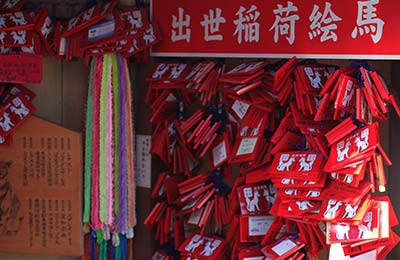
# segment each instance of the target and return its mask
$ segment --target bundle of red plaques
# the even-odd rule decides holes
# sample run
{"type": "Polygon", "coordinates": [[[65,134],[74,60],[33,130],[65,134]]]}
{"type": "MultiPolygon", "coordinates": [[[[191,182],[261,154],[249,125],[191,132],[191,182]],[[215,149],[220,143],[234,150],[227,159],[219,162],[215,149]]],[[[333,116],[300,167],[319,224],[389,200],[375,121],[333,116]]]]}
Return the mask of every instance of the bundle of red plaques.
{"type": "Polygon", "coordinates": [[[117,1],[113,0],[107,3],[100,3],[93,6],[66,21],[57,21],[52,18],[46,8],[42,7],[35,10],[23,10],[25,0],[17,0],[15,1],[0,1],[0,54],[6,54],[23,53],[50,56],[70,60],[75,57],[88,59],[92,57],[109,53],[123,53],[124,57],[131,57],[149,48],[161,40],[160,34],[157,27],[149,22],[146,11],[138,8],[117,8],[117,1]]]}
{"type": "Polygon", "coordinates": [[[48,14],[47,10],[43,8],[31,11],[21,10],[25,4],[24,0],[18,1],[0,1],[0,53],[7,54],[15,52],[19,52],[31,54],[52,55],[53,53],[54,41],[54,33],[51,28],[53,23],[48,14]]]}
{"type": "Polygon", "coordinates": [[[382,76],[367,64],[356,63],[347,68],[298,60],[294,58],[273,63],[262,61],[245,62],[231,68],[218,62],[202,61],[192,64],[184,62],[162,62],[155,65],[147,78],[150,83],[147,102],[153,109],[152,121],[155,125],[151,152],[161,158],[166,167],[153,188],[152,198],[158,201],[146,220],[147,226],[157,226],[156,238],[163,246],[152,259],[169,259],[177,255],[190,259],[291,259],[316,258],[324,249],[341,258],[358,256],[364,259],[383,259],[399,241],[399,237],[391,230],[398,222],[389,198],[378,193],[387,191],[385,166],[392,163],[380,143],[379,122],[388,119],[390,107],[399,115],[399,110],[394,93],[390,91],[382,76]]]}
{"type": "Polygon", "coordinates": [[[57,23],[54,29],[56,34],[60,35],[58,40],[57,49],[57,55],[69,61],[73,57],[89,57],[107,54],[108,53],[123,53],[123,57],[130,57],[148,49],[161,40],[157,27],[149,22],[145,9],[131,8],[126,8],[120,9],[116,7],[118,1],[113,0],[110,2],[97,4],[71,18],[66,23],[57,23]]]}
{"type": "Polygon", "coordinates": [[[33,91],[21,85],[0,85],[0,145],[11,145],[13,141],[13,134],[18,126],[27,120],[32,114],[36,109],[32,103],[36,95],[33,91]]]}

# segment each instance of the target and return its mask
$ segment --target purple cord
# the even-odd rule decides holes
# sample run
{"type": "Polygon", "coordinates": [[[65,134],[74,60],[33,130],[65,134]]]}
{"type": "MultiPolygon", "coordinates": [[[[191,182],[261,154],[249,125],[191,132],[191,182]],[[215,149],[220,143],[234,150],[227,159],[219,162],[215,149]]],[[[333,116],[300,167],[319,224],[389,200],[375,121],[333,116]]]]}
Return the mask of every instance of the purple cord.
{"type": "Polygon", "coordinates": [[[108,247],[108,257],[107,259],[111,260],[115,260],[115,248],[112,244],[112,243],[111,239],[110,241],[107,241],[108,247]]]}
{"type": "Polygon", "coordinates": [[[125,233],[127,229],[127,164],[126,129],[126,78],[124,64],[121,54],[117,54],[118,68],[118,76],[119,88],[118,95],[118,107],[119,119],[118,136],[119,140],[118,149],[118,159],[119,157],[118,172],[119,175],[118,180],[118,192],[119,196],[118,219],[117,228],[119,232],[125,233]]]}
{"type": "Polygon", "coordinates": [[[96,242],[96,238],[91,235],[89,236],[89,240],[90,260],[95,260],[97,259],[96,246],[97,248],[96,242]]]}

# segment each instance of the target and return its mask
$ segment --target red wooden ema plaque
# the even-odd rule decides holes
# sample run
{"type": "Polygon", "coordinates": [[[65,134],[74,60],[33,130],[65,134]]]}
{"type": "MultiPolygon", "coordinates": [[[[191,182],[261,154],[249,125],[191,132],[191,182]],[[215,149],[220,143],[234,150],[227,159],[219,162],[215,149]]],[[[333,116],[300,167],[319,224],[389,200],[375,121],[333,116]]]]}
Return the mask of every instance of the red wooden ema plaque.
{"type": "Polygon", "coordinates": [[[0,252],[36,253],[54,255],[72,255],[77,256],[83,254],[83,241],[81,217],[82,187],[82,143],[80,134],[69,130],[35,117],[31,117],[15,132],[13,145],[6,147],[0,146],[0,252]]]}

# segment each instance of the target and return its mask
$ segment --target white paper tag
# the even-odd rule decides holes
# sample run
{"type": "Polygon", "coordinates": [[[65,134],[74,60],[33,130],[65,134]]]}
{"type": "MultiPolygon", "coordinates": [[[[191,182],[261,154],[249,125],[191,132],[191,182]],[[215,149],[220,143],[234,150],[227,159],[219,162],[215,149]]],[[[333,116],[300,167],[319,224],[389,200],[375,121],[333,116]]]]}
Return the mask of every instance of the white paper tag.
{"type": "Polygon", "coordinates": [[[246,257],[242,259],[244,260],[263,260],[264,258],[264,256],[259,256],[257,257],[246,257]]]}
{"type": "Polygon", "coordinates": [[[273,216],[251,216],[248,218],[249,232],[249,236],[261,236],[265,235],[273,222],[274,218],[273,216]]]}
{"type": "Polygon", "coordinates": [[[228,120],[235,124],[239,123],[238,122],[234,116],[230,113],[228,111],[227,116],[228,114],[228,120]]]}
{"type": "Polygon", "coordinates": [[[232,107],[232,109],[237,115],[240,119],[243,119],[247,112],[250,106],[249,104],[236,100],[233,104],[232,107]]]}
{"type": "Polygon", "coordinates": [[[188,165],[189,171],[192,171],[198,164],[199,163],[192,160],[189,158],[187,158],[188,162],[188,165]]]}
{"type": "Polygon", "coordinates": [[[296,243],[295,243],[289,239],[285,239],[278,244],[273,247],[272,250],[273,251],[280,256],[284,255],[285,253],[294,248],[297,246],[296,243]]]}
{"type": "Polygon", "coordinates": [[[240,84],[236,85],[230,88],[234,91],[236,91],[246,86],[245,84],[240,84]]]}
{"type": "Polygon", "coordinates": [[[238,151],[236,155],[244,155],[253,153],[257,142],[258,138],[254,137],[252,138],[243,138],[241,141],[238,151]]]}
{"type": "Polygon", "coordinates": [[[225,141],[224,139],[222,142],[217,145],[217,146],[213,148],[212,152],[213,156],[213,162],[214,166],[215,166],[221,163],[227,159],[227,153],[225,141]]]}
{"type": "Polygon", "coordinates": [[[159,195],[161,198],[163,196],[166,190],[164,185],[163,184],[159,190],[158,196],[159,195]]]}
{"type": "Polygon", "coordinates": [[[330,245],[329,254],[329,260],[335,260],[339,259],[348,260],[351,258],[344,255],[344,251],[342,246],[341,243],[333,243],[330,245]]]}
{"type": "Polygon", "coordinates": [[[253,191],[252,187],[247,187],[243,189],[243,191],[245,198],[248,198],[253,197],[253,191]]]}
{"type": "Polygon", "coordinates": [[[58,53],[61,57],[62,56],[66,54],[66,50],[67,40],[65,37],[62,37],[60,40],[58,53]]]}
{"type": "Polygon", "coordinates": [[[165,100],[165,101],[169,102],[173,102],[177,101],[177,99],[173,94],[169,94],[165,100]]]}
{"type": "Polygon", "coordinates": [[[136,135],[136,160],[135,167],[136,169],[135,173],[136,183],[138,187],[151,188],[151,156],[150,152],[151,140],[151,135],[136,135]]]}
{"type": "Polygon", "coordinates": [[[322,221],[320,221],[319,223],[318,221],[318,226],[321,231],[325,234],[327,229],[326,223],[322,221]]]}
{"type": "Polygon", "coordinates": [[[92,40],[100,39],[107,36],[112,35],[115,31],[115,22],[113,21],[109,21],[104,23],[103,23],[90,27],[88,31],[88,39],[89,41],[92,40]]]}
{"type": "Polygon", "coordinates": [[[370,251],[359,255],[354,257],[350,257],[349,260],[373,260],[377,259],[377,249],[370,251]]]}
{"type": "Polygon", "coordinates": [[[185,210],[191,208],[196,205],[197,202],[202,198],[204,194],[201,195],[197,198],[192,200],[185,205],[182,209],[183,210],[185,210]]]}
{"type": "Polygon", "coordinates": [[[201,208],[197,210],[193,212],[192,212],[188,220],[188,223],[194,225],[198,225],[201,217],[204,210],[204,208],[201,208]]]}

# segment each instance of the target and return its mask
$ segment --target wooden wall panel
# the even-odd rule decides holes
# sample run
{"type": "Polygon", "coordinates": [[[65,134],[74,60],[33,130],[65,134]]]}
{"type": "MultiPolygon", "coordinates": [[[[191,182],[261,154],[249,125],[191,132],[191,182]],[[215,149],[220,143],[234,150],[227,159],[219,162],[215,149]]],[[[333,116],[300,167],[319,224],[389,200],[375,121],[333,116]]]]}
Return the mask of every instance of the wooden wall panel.
{"type": "MultiPolygon", "coordinates": [[[[43,62],[43,82],[39,85],[29,85],[28,87],[34,91],[37,95],[34,103],[37,109],[35,115],[73,130],[78,131],[83,131],[85,98],[87,89],[88,68],[84,66],[82,62],[72,62],[68,63],[52,58],[45,58],[43,62]]],[[[45,255],[17,254],[5,254],[0,254],[0,259],[15,260],[76,260],[81,259],[78,257],[55,256],[45,255]]]]}
{"type": "MultiPolygon", "coordinates": [[[[64,260],[61,256],[57,256],[41,255],[23,254],[0,254],[0,259],[5,260],[64,260]]],[[[77,259],[72,259],[75,260],[79,260],[77,259]]]]}
{"type": "MultiPolygon", "coordinates": [[[[400,156],[400,136],[397,137],[400,132],[400,120],[395,116],[391,115],[391,122],[381,122],[380,126],[381,140],[382,146],[392,159],[395,162],[398,156],[400,156]],[[394,135],[398,138],[397,142],[393,143],[394,135]],[[394,129],[392,120],[397,122],[397,124],[394,129]]],[[[400,73],[397,73],[397,80],[392,80],[393,74],[396,74],[396,69],[392,67],[392,62],[388,61],[368,61],[375,69],[381,73],[388,82],[392,82],[392,85],[396,84],[400,85],[400,73]]],[[[400,176],[396,177],[396,181],[394,182],[388,179],[388,192],[392,200],[398,216],[400,217],[400,189],[396,187],[400,182],[400,176]]],[[[318,60],[319,62],[329,64],[337,65],[342,67],[350,65],[352,61],[348,60],[318,60]]],[[[245,61],[249,61],[249,59],[226,59],[227,69],[232,68],[241,62],[245,61]]],[[[399,159],[396,166],[396,162],[390,169],[391,178],[393,178],[393,174],[400,171],[400,161],[399,159]]],[[[393,251],[388,259],[400,259],[400,246],[393,251]]],[[[321,260],[328,259],[328,255],[327,252],[322,252],[319,256],[321,260]]],[[[140,113],[138,118],[141,123],[147,125],[148,123],[144,122],[141,118],[150,118],[142,115],[138,110],[136,111],[140,113]]],[[[143,195],[138,194],[138,203],[142,203],[143,195]]],[[[149,248],[142,248],[135,244],[135,248],[145,249],[146,255],[149,248]]],[[[149,246],[155,246],[155,242],[151,238],[149,246]]],[[[149,234],[148,232],[145,237],[145,243],[149,242],[147,238],[149,234]]],[[[386,167],[386,173],[390,173],[388,167],[386,167]]],[[[153,162],[153,168],[156,166],[161,167],[153,162]]],[[[400,64],[399,62],[397,71],[400,71],[400,64]]],[[[152,173],[157,175],[157,172],[153,169],[152,173]]],[[[139,92],[138,95],[138,99],[141,99],[139,92]]],[[[400,229],[396,230],[400,235],[400,229]]],[[[140,109],[145,109],[147,112],[147,108],[137,108],[140,109]]],[[[162,60],[169,60],[167,57],[162,60]]],[[[137,73],[141,73],[138,69],[137,73]]],[[[145,210],[149,210],[147,206],[145,210]]],[[[147,132],[148,128],[144,130],[147,132]]],[[[137,191],[140,192],[141,188],[137,191]]],[[[400,89],[398,89],[399,93],[400,89]]]]}
{"type": "MultiPolygon", "coordinates": [[[[41,117],[77,131],[82,131],[84,125],[86,97],[88,77],[88,69],[80,60],[68,63],[58,61],[52,58],[45,58],[44,63],[44,79],[42,84],[38,86],[29,86],[38,94],[35,104],[38,109],[36,114],[41,117]]],[[[389,192],[398,215],[400,217],[400,189],[396,187],[400,182],[400,177],[398,173],[400,169],[400,160],[396,160],[400,153],[400,138],[398,134],[400,130],[400,120],[393,115],[389,124],[383,126],[382,142],[385,148],[390,154],[393,162],[388,179],[389,192]]],[[[154,233],[142,224],[145,218],[151,209],[153,204],[150,199],[150,189],[137,188],[137,197],[138,226],[135,230],[135,259],[149,259],[157,245],[152,238],[154,233]]],[[[147,65],[131,65],[133,93],[135,97],[135,113],[137,134],[151,134],[152,126],[149,122],[151,111],[144,103],[148,85],[143,81],[151,63],[147,65]]],[[[400,74],[395,72],[400,70],[400,63],[395,62],[391,68],[391,62],[381,61],[375,61],[371,62],[388,80],[392,77],[392,85],[400,84],[400,74]]],[[[0,254],[0,259],[21,260],[29,259],[36,260],[77,260],[77,257],[10,254],[0,254]]],[[[154,157],[152,169],[153,180],[162,169],[161,163],[154,157]]],[[[400,259],[400,248],[396,248],[388,259],[400,259]]],[[[333,64],[347,65],[349,61],[327,61],[333,64]]],[[[230,67],[239,62],[238,60],[226,60],[230,67]]]]}
{"type": "MultiPolygon", "coordinates": [[[[29,85],[28,87],[34,91],[37,95],[34,101],[34,104],[37,109],[35,115],[58,124],[62,124],[62,77],[62,62],[52,58],[45,58],[43,62],[43,82],[39,85],[29,85]]],[[[63,260],[62,256],[35,255],[27,254],[14,254],[0,253],[0,259],[15,260],[63,260]]]]}
{"type": "MultiPolygon", "coordinates": [[[[150,198],[151,193],[151,189],[138,187],[137,186],[136,194],[137,225],[135,229],[134,254],[135,259],[150,259],[156,246],[153,238],[154,232],[143,224],[145,219],[151,210],[154,204],[150,198]]],[[[152,125],[149,121],[151,114],[151,110],[145,103],[145,99],[148,87],[148,85],[144,80],[146,75],[152,64],[150,61],[149,64],[136,64],[131,67],[132,93],[134,97],[134,109],[136,134],[152,135],[152,125]]],[[[152,183],[154,183],[156,177],[158,176],[161,165],[161,163],[156,161],[157,159],[153,157],[152,164],[152,183]]]]}
{"type": "MultiPolygon", "coordinates": [[[[393,163],[388,175],[387,180],[389,188],[389,195],[396,213],[397,217],[400,218],[400,158],[400,120],[398,116],[392,111],[390,121],[390,143],[389,150],[391,159],[393,163]]],[[[392,63],[392,80],[390,85],[400,94],[400,61],[396,61],[392,63]]],[[[395,260],[400,259],[400,246],[398,245],[389,255],[388,260],[395,260]]],[[[400,225],[393,229],[400,235],[400,225]]]]}
{"type": "Polygon", "coordinates": [[[84,129],[86,110],[86,103],[87,93],[89,78],[89,67],[85,65],[82,61],[73,61],[71,62],[63,62],[62,67],[62,125],[65,127],[75,131],[83,131],[84,129]]]}
{"type": "Polygon", "coordinates": [[[62,81],[61,83],[62,75],[62,62],[53,58],[45,58],[43,61],[43,82],[39,85],[28,85],[28,87],[34,91],[37,95],[33,103],[36,106],[37,110],[35,114],[40,117],[58,124],[62,124],[62,81]]]}

